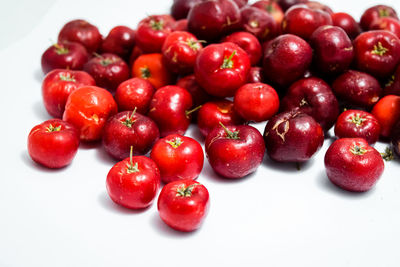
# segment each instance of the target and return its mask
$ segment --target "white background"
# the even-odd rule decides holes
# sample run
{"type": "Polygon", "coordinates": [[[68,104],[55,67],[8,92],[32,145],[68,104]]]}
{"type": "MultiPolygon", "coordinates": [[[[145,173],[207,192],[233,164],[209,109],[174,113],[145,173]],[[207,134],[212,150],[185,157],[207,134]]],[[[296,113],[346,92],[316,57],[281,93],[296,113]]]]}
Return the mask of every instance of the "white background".
{"type": "MultiPolygon", "coordinates": [[[[391,266],[400,266],[400,160],[385,163],[385,172],[373,191],[361,194],[348,193],[331,185],[324,172],[323,156],[331,141],[327,140],[319,153],[298,172],[293,164],[275,164],[266,158],[256,173],[242,180],[232,181],[219,178],[213,173],[207,162],[198,180],[209,189],[211,200],[210,212],[202,228],[194,233],[185,234],[169,229],[159,218],[155,204],[145,211],[135,212],[118,207],[108,198],[105,187],[106,174],[114,163],[98,146],[82,145],[72,165],[62,170],[47,170],[33,163],[27,154],[26,145],[27,135],[33,126],[49,118],[41,102],[41,80],[40,57],[43,52],[57,37],[58,32],[67,21],[77,18],[83,18],[98,26],[104,36],[115,25],[125,25],[135,28],[139,20],[147,15],[167,12],[172,1],[153,0],[139,1],[134,0],[92,1],[39,1],[20,0],[16,1],[0,1],[0,73],[1,80],[0,115],[1,119],[0,148],[0,267],[109,266],[391,266]]],[[[325,0],[336,11],[346,11],[358,18],[365,9],[377,2],[371,1],[325,0]]],[[[385,0],[385,4],[394,5],[400,12],[400,2],[385,0]]],[[[199,137],[193,126],[187,134],[199,137]]],[[[386,144],[378,144],[377,148],[382,151],[386,144]]],[[[264,123],[257,127],[263,131],[264,123]]]]}

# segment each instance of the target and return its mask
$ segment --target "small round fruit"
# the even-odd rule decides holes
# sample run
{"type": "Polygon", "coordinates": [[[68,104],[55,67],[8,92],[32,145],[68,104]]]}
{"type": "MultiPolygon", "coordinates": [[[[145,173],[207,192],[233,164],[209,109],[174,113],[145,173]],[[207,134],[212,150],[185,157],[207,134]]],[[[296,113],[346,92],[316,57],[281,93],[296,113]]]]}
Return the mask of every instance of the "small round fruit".
{"type": "Polygon", "coordinates": [[[82,44],[86,49],[89,53],[96,52],[100,46],[102,42],[102,37],[97,27],[84,20],[73,20],[64,25],[60,31],[58,37],[58,42],[76,42],[82,44]]]}
{"type": "Polygon", "coordinates": [[[132,156],[115,164],[110,170],[107,176],[106,183],[107,192],[111,199],[117,204],[130,209],[143,209],[149,207],[153,202],[157,194],[160,184],[160,175],[158,167],[150,158],[143,156],[132,156]]]}
{"type": "Polygon", "coordinates": [[[381,19],[379,18],[389,17],[393,18],[398,19],[398,17],[395,10],[392,8],[388,6],[384,5],[377,5],[369,8],[363,13],[361,17],[360,24],[363,30],[367,31],[370,29],[371,23],[372,25],[375,21],[381,19]]]}
{"type": "Polygon", "coordinates": [[[176,230],[186,232],[194,231],[200,227],[204,220],[207,214],[209,206],[209,194],[207,189],[201,184],[192,180],[184,180],[172,182],[164,186],[158,198],[158,211],[161,218],[167,225],[176,230]]]}
{"type": "Polygon", "coordinates": [[[281,111],[289,111],[297,108],[301,111],[313,117],[321,126],[327,132],[334,124],[339,114],[339,104],[329,85],[322,79],[314,77],[309,78],[304,78],[292,84],[287,91],[281,102],[281,111]]]}
{"type": "Polygon", "coordinates": [[[400,38],[400,21],[397,19],[389,17],[384,17],[375,21],[371,26],[371,30],[385,30],[389,31],[393,33],[399,38],[400,38]]]}
{"type": "Polygon", "coordinates": [[[348,14],[343,12],[341,12],[337,13],[331,14],[333,25],[342,28],[347,34],[351,39],[355,39],[361,32],[361,28],[359,24],[357,22],[352,16],[348,14]]]}
{"type": "Polygon", "coordinates": [[[370,75],[359,71],[349,70],[338,77],[332,84],[332,88],[336,96],[340,99],[351,105],[358,106],[356,107],[370,108],[376,103],[377,103],[382,93],[381,87],[377,79],[370,75]]]}
{"type": "Polygon", "coordinates": [[[282,35],[268,42],[265,46],[264,52],[263,67],[265,77],[267,81],[271,81],[279,86],[286,87],[290,85],[301,77],[302,77],[311,64],[312,58],[312,49],[308,43],[299,37],[291,34],[285,34],[287,35],[282,35]]]}
{"type": "Polygon", "coordinates": [[[362,192],[370,190],[381,176],[384,170],[384,162],[379,152],[368,144],[364,138],[343,138],[337,140],[330,146],[325,155],[325,165],[327,176],[332,183],[345,190],[357,192],[362,192]]]}
{"type": "Polygon", "coordinates": [[[85,86],[95,86],[95,80],[87,73],[83,71],[77,71],[62,69],[55,69],[47,74],[44,79],[42,83],[42,92],[43,102],[46,109],[50,115],[57,118],[61,118],[65,109],[65,105],[67,101],[69,95],[75,90],[80,87],[85,86]]]}
{"type": "Polygon", "coordinates": [[[166,86],[159,89],[154,94],[150,104],[150,109],[148,116],[156,122],[159,128],[161,137],[176,133],[179,134],[184,134],[189,126],[191,119],[191,113],[195,110],[189,110],[192,106],[192,98],[189,92],[181,87],[170,85],[171,86],[166,86]]]}
{"type": "Polygon", "coordinates": [[[172,77],[166,65],[163,61],[163,57],[161,53],[156,53],[152,54],[144,54],[139,56],[134,62],[132,66],[132,77],[136,77],[148,80],[156,89],[167,85],[172,83],[172,77]]]}
{"type": "Polygon", "coordinates": [[[190,179],[195,180],[199,175],[203,167],[204,157],[203,149],[199,143],[192,138],[177,134],[173,134],[161,139],[156,142],[151,152],[150,156],[156,163],[160,170],[162,182],[166,184],[174,181],[190,179]]]}
{"type": "Polygon", "coordinates": [[[63,116],[63,120],[64,120],[74,125],[80,131],[80,140],[85,141],[96,141],[101,139],[104,126],[108,118],[117,112],[117,106],[112,95],[106,90],[102,88],[94,86],[83,86],[72,92],[68,98],[63,116]]]}
{"type": "Polygon", "coordinates": [[[114,158],[121,160],[128,157],[131,147],[133,155],[143,155],[150,151],[153,145],[159,138],[160,134],[157,126],[155,122],[147,117],[138,113],[134,110],[133,112],[125,111],[116,114],[109,118],[104,127],[102,140],[105,151],[114,158]]]}
{"type": "Polygon", "coordinates": [[[208,135],[205,142],[205,148],[210,165],[216,173],[226,178],[235,179],[244,177],[256,171],[256,170],[262,162],[265,151],[265,147],[262,136],[256,128],[247,125],[233,126],[225,126],[221,123],[219,127],[215,127],[208,135]]]}
{"type": "Polygon", "coordinates": [[[380,134],[380,125],[377,119],[371,114],[367,112],[359,110],[345,110],[338,118],[334,130],[336,137],[341,138],[363,138],[371,145],[377,142],[379,138],[380,134]]]}
{"type": "Polygon", "coordinates": [[[119,111],[132,110],[137,109],[137,112],[143,114],[147,114],[151,100],[154,94],[155,90],[149,81],[139,78],[132,78],[121,83],[116,90],[115,99],[118,105],[119,111]]]}
{"type": "Polygon", "coordinates": [[[44,122],[34,127],[30,132],[28,138],[28,152],[32,160],[48,168],[61,168],[70,164],[77,152],[79,145],[79,132],[74,126],[67,122],[57,119],[53,119],[44,122]]]}
{"type": "Polygon", "coordinates": [[[110,30],[110,32],[102,42],[101,49],[101,53],[111,53],[117,55],[125,60],[129,59],[129,56],[134,46],[135,42],[135,31],[128,27],[124,26],[117,26],[110,30]]]}
{"type": "Polygon", "coordinates": [[[62,43],[55,44],[49,47],[43,54],[41,58],[41,63],[42,71],[46,74],[52,70],[57,69],[61,69],[82,70],[85,63],[88,61],[89,57],[85,47],[78,43],[68,42],[62,43]]]}
{"type": "Polygon", "coordinates": [[[376,118],[378,120],[381,127],[381,136],[385,138],[389,138],[390,137],[396,122],[400,120],[400,96],[388,95],[379,100],[373,108],[371,112],[376,118]]]}
{"type": "Polygon", "coordinates": [[[397,36],[390,32],[385,30],[378,30],[374,31],[370,31],[362,33],[354,40],[355,60],[356,65],[359,70],[367,72],[378,78],[386,78],[392,75],[400,61],[400,40],[397,36]]]}
{"type": "Polygon", "coordinates": [[[354,58],[354,52],[352,42],[344,30],[339,27],[333,26],[321,26],[314,31],[310,38],[310,43],[314,50],[314,63],[317,70],[325,74],[333,76],[342,73],[348,69],[354,58]]]}
{"type": "Polygon", "coordinates": [[[95,56],[87,62],[84,66],[84,70],[92,76],[95,80],[97,86],[104,88],[114,93],[120,83],[129,79],[130,73],[128,65],[124,61],[123,59],[116,55],[107,53],[103,53],[105,54],[95,56]]]}
{"type": "Polygon", "coordinates": [[[236,44],[227,42],[228,43],[212,44],[201,50],[197,57],[194,70],[197,82],[211,95],[219,97],[229,97],[234,95],[237,89],[245,83],[250,69],[250,61],[246,52],[236,44]]]}
{"type": "Polygon", "coordinates": [[[248,121],[253,121],[258,122],[265,121],[269,119],[278,112],[279,106],[279,97],[274,88],[266,84],[262,83],[250,83],[244,85],[237,90],[235,94],[234,101],[234,107],[238,114],[243,118],[248,121]]]}
{"type": "Polygon", "coordinates": [[[266,41],[272,39],[277,36],[280,31],[280,26],[271,15],[263,10],[253,6],[246,6],[241,9],[241,22],[243,30],[252,34],[256,36],[261,42],[266,41]]]}
{"type": "Polygon", "coordinates": [[[189,12],[192,7],[198,3],[202,2],[204,0],[174,0],[173,3],[173,5],[171,7],[171,14],[176,20],[185,19],[186,19],[189,12]]]}
{"type": "Polygon", "coordinates": [[[324,133],[322,127],[310,116],[296,109],[290,111],[281,113],[276,115],[269,120],[265,128],[264,137],[267,153],[272,160],[279,162],[304,162],[310,159],[321,147],[324,141],[324,133]]]}

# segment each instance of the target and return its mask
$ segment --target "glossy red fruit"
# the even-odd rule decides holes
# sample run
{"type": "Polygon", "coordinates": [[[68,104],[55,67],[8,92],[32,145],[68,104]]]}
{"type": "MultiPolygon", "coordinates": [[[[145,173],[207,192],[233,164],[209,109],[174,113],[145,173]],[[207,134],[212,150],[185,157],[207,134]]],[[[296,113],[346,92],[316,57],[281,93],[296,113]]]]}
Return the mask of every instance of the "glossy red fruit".
{"type": "Polygon", "coordinates": [[[389,78],[385,84],[385,86],[383,92],[384,95],[396,95],[400,96],[400,65],[399,65],[393,75],[389,78]]]}
{"type": "Polygon", "coordinates": [[[42,55],[41,59],[41,63],[42,71],[46,74],[52,70],[57,69],[61,69],[82,70],[84,65],[89,59],[88,53],[84,47],[78,43],[68,42],[70,43],[61,43],[55,44],[49,47],[42,55]]]}
{"type": "Polygon", "coordinates": [[[341,138],[363,138],[371,145],[377,142],[379,138],[380,132],[380,125],[377,119],[371,114],[367,112],[359,110],[345,110],[338,118],[334,130],[336,137],[341,138]]]}
{"type": "Polygon", "coordinates": [[[74,126],[67,122],[57,119],[52,119],[35,126],[30,132],[28,138],[28,152],[31,158],[37,163],[49,168],[61,168],[70,164],[77,152],[79,145],[79,132],[74,126]]]}
{"type": "Polygon", "coordinates": [[[303,4],[308,2],[308,0],[277,0],[277,2],[281,8],[285,11],[289,9],[291,7],[298,4],[303,4]]]}
{"type": "Polygon", "coordinates": [[[276,114],[279,108],[279,97],[274,88],[266,84],[262,83],[250,83],[244,85],[237,90],[235,94],[234,101],[234,108],[239,115],[243,118],[248,121],[253,121],[258,122],[265,121],[269,119],[276,114]]]}
{"type": "Polygon", "coordinates": [[[367,9],[363,14],[360,21],[360,24],[363,30],[369,30],[372,23],[373,23],[377,20],[384,17],[391,17],[397,19],[398,19],[396,11],[392,8],[388,6],[384,5],[377,5],[367,9]]]}
{"type": "Polygon", "coordinates": [[[189,12],[192,7],[198,3],[202,2],[204,0],[174,0],[172,5],[171,8],[171,14],[176,20],[185,19],[186,19],[189,12]]]}
{"type": "Polygon", "coordinates": [[[280,86],[284,87],[288,86],[303,76],[303,75],[310,66],[312,59],[312,50],[309,44],[298,36],[287,34],[286,35],[282,35],[268,42],[265,47],[264,51],[263,68],[266,79],[280,86]]]}
{"type": "Polygon", "coordinates": [[[400,39],[396,37],[393,33],[383,30],[371,31],[360,34],[354,41],[355,57],[355,61],[358,69],[369,73],[379,78],[384,78],[390,76],[395,70],[400,61],[400,39]]]}
{"type": "Polygon", "coordinates": [[[339,27],[333,26],[321,26],[314,31],[310,38],[310,43],[313,49],[314,55],[314,65],[316,69],[324,74],[333,76],[344,72],[349,69],[354,57],[354,51],[352,42],[344,30],[339,27]]]}
{"type": "Polygon", "coordinates": [[[63,27],[59,33],[58,38],[58,42],[61,43],[66,41],[71,42],[77,42],[81,44],[86,48],[89,53],[96,52],[100,46],[102,42],[102,37],[97,27],[84,20],[72,20],[63,26],[63,27]]]}
{"type": "Polygon", "coordinates": [[[182,78],[177,81],[176,86],[180,87],[185,89],[191,94],[193,102],[193,107],[197,107],[211,100],[212,97],[198,84],[194,75],[192,74],[193,75],[189,75],[182,78]]]}
{"type": "Polygon", "coordinates": [[[84,70],[92,76],[95,80],[97,86],[104,88],[114,93],[120,83],[129,79],[130,75],[130,71],[128,66],[123,59],[116,55],[112,54],[104,53],[105,54],[95,56],[87,62],[84,66],[84,70]]]}
{"type": "Polygon", "coordinates": [[[353,17],[347,13],[341,12],[337,12],[339,13],[335,13],[331,14],[333,25],[339,27],[343,29],[351,39],[355,39],[361,32],[361,27],[353,17]]]}
{"type": "Polygon", "coordinates": [[[183,135],[186,131],[190,123],[191,118],[189,109],[192,107],[192,97],[188,91],[178,86],[166,86],[157,90],[153,96],[150,105],[150,109],[148,116],[156,122],[159,128],[161,138],[171,134],[179,134],[183,135]]]}
{"type": "Polygon", "coordinates": [[[357,192],[362,192],[370,190],[381,176],[384,169],[384,162],[379,152],[368,144],[365,139],[359,138],[344,138],[337,140],[330,146],[325,155],[325,165],[327,176],[332,183],[345,190],[357,192]]]}
{"type": "Polygon", "coordinates": [[[188,28],[190,32],[194,34],[198,39],[211,41],[219,39],[225,34],[227,34],[240,27],[240,13],[239,8],[236,3],[231,0],[217,0],[213,1],[204,1],[193,6],[190,10],[188,16],[188,28]]]}
{"type": "Polygon", "coordinates": [[[107,176],[106,183],[107,192],[111,199],[117,204],[130,209],[143,209],[149,207],[153,202],[160,186],[160,175],[158,167],[153,160],[144,156],[136,156],[129,158],[127,158],[115,164],[110,170],[107,176]]]}
{"type": "Polygon", "coordinates": [[[74,125],[80,131],[80,140],[85,141],[96,141],[101,139],[104,126],[108,118],[117,112],[117,105],[114,100],[112,95],[106,90],[102,88],[94,86],[83,86],[72,92],[68,98],[63,116],[63,120],[64,120],[74,125]]]}
{"type": "Polygon", "coordinates": [[[247,32],[235,32],[223,38],[221,42],[230,42],[234,43],[243,49],[247,54],[249,58],[251,65],[253,66],[258,64],[261,58],[262,54],[262,48],[260,43],[256,37],[252,34],[247,32]]]}
{"type": "Polygon", "coordinates": [[[252,4],[251,6],[259,8],[267,12],[274,18],[278,25],[280,25],[282,22],[284,15],[284,13],[282,9],[276,1],[272,0],[261,0],[252,4]]]}
{"type": "Polygon", "coordinates": [[[377,20],[373,23],[371,24],[370,29],[371,30],[386,30],[391,32],[397,36],[399,39],[400,37],[400,21],[397,19],[389,17],[384,17],[377,20]]]}
{"type": "Polygon", "coordinates": [[[135,38],[136,44],[143,52],[148,53],[160,53],[163,44],[166,38],[172,31],[172,26],[175,21],[171,16],[167,15],[152,15],[140,21],[137,28],[135,38]]]}
{"type": "Polygon", "coordinates": [[[244,177],[254,172],[262,162],[265,151],[265,147],[262,136],[256,128],[247,125],[233,126],[225,126],[221,123],[220,127],[215,127],[208,135],[205,142],[205,148],[210,165],[216,173],[226,178],[236,179],[244,177]]]}
{"type": "Polygon", "coordinates": [[[280,26],[271,15],[263,10],[256,7],[250,6],[245,6],[240,10],[241,14],[241,21],[242,29],[254,35],[261,41],[266,41],[271,39],[275,37],[279,34],[280,30],[280,26]]]}
{"type": "Polygon", "coordinates": [[[237,113],[234,108],[234,104],[232,101],[224,99],[224,100],[215,101],[206,103],[200,108],[197,119],[198,128],[203,136],[206,137],[215,127],[219,127],[221,122],[225,126],[234,125],[241,125],[244,121],[237,113]]]}
{"type": "Polygon", "coordinates": [[[65,109],[65,105],[67,101],[68,97],[73,91],[82,86],[88,85],[89,86],[94,86],[95,82],[93,78],[87,73],[82,71],[77,71],[61,69],[55,69],[47,74],[42,83],[42,92],[43,102],[46,109],[50,115],[57,118],[61,118],[65,109]]]}
{"type": "Polygon", "coordinates": [[[195,74],[197,82],[211,95],[219,97],[226,97],[233,96],[238,88],[246,82],[247,76],[250,69],[250,61],[246,52],[241,48],[235,44],[231,43],[223,43],[219,44],[212,44],[200,51],[196,60],[195,69],[195,74]]]}
{"type": "Polygon", "coordinates": [[[339,104],[329,85],[322,79],[314,77],[310,77],[299,80],[293,84],[291,86],[282,100],[281,105],[281,111],[289,111],[294,109],[298,109],[303,112],[311,116],[320,124],[324,131],[328,131],[334,124],[339,114],[339,104]]]}
{"type": "Polygon", "coordinates": [[[246,84],[247,83],[265,83],[263,71],[264,70],[260,67],[251,67],[251,68],[248,75],[246,84]]]}
{"type": "Polygon", "coordinates": [[[167,85],[173,83],[173,78],[164,61],[162,54],[158,53],[154,53],[152,54],[144,54],[139,56],[134,62],[132,66],[132,76],[137,77],[148,80],[156,89],[167,85]]]}
{"type": "Polygon", "coordinates": [[[195,65],[196,58],[199,52],[203,47],[200,41],[192,34],[187,32],[181,31],[175,31],[166,37],[162,47],[162,52],[164,61],[171,72],[182,74],[192,73],[195,65]]]}
{"type": "Polygon", "coordinates": [[[304,162],[310,159],[321,147],[324,141],[324,135],[322,127],[310,116],[296,109],[293,110],[277,114],[269,120],[265,128],[264,135],[265,144],[268,156],[275,161],[280,162],[304,162]]]}
{"type": "Polygon", "coordinates": [[[193,180],[199,176],[203,167],[204,159],[204,154],[201,146],[197,141],[192,138],[177,134],[173,134],[165,137],[156,142],[151,152],[150,156],[156,163],[160,169],[162,182],[166,184],[174,181],[190,179],[193,180]]]}
{"type": "Polygon", "coordinates": [[[388,95],[379,100],[373,108],[371,112],[378,120],[381,127],[381,136],[385,138],[389,138],[392,132],[395,125],[400,119],[400,96],[388,95]]]}
{"type": "Polygon", "coordinates": [[[153,145],[159,138],[160,134],[156,123],[151,119],[138,113],[135,111],[124,111],[114,115],[108,119],[104,127],[102,140],[105,151],[114,158],[121,160],[128,157],[132,146],[132,155],[144,155],[149,152],[153,145]]]}
{"type": "Polygon", "coordinates": [[[194,231],[200,227],[204,220],[207,214],[209,206],[209,195],[208,191],[204,186],[197,182],[192,180],[184,180],[180,181],[172,182],[164,186],[158,198],[158,211],[161,218],[167,225],[176,230],[186,232],[194,231]]]}
{"type": "Polygon", "coordinates": [[[142,114],[146,114],[148,112],[151,100],[154,94],[155,89],[150,82],[144,79],[138,78],[132,78],[121,83],[118,87],[115,94],[115,100],[117,103],[119,111],[132,110],[136,108],[138,113],[142,114]]]}
{"type": "Polygon", "coordinates": [[[127,61],[135,43],[135,31],[128,27],[124,26],[117,26],[113,28],[102,42],[101,47],[101,53],[111,53],[117,55],[127,61]]]}
{"type": "Polygon", "coordinates": [[[308,40],[313,32],[320,26],[328,25],[332,25],[332,20],[330,14],[326,12],[319,9],[315,9],[311,8],[306,5],[295,5],[286,11],[284,19],[282,23],[282,28],[283,32],[296,35],[306,40],[308,40]]]}
{"type": "Polygon", "coordinates": [[[381,87],[378,81],[372,76],[366,73],[361,72],[352,70],[349,70],[338,77],[332,84],[332,88],[336,96],[340,99],[353,106],[361,107],[366,108],[370,108],[376,103],[377,103],[382,93],[381,87]]]}

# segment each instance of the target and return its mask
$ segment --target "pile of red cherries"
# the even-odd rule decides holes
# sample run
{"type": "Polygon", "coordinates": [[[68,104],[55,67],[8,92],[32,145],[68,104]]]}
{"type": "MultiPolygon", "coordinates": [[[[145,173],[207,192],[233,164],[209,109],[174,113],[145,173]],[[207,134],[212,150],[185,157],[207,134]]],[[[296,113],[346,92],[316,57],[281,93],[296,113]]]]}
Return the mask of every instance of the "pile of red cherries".
{"type": "Polygon", "coordinates": [[[219,176],[229,179],[238,179],[253,173],[262,163],[265,152],[273,161],[300,163],[307,161],[320,149],[329,131],[333,126],[336,139],[325,153],[325,170],[331,182],[345,190],[359,192],[370,190],[384,172],[384,159],[393,157],[388,150],[383,157],[372,145],[379,140],[392,143],[391,149],[400,155],[400,22],[394,9],[384,5],[373,6],[364,12],[359,23],[348,13],[334,13],[329,7],[318,2],[303,0],[261,0],[250,5],[246,0],[174,0],[170,15],[151,15],[141,21],[135,30],[125,26],[116,26],[104,39],[97,27],[84,20],[69,21],[59,32],[58,41],[43,53],[41,63],[45,77],[42,84],[43,103],[47,111],[54,118],[34,127],[28,136],[28,152],[34,161],[49,168],[61,168],[69,164],[77,152],[80,142],[102,142],[102,149],[118,161],[107,174],[106,185],[108,194],[115,203],[131,209],[143,209],[152,205],[162,182],[164,185],[158,198],[158,209],[161,219],[172,228],[182,231],[192,231],[199,228],[207,213],[210,198],[207,189],[196,181],[203,168],[204,156],[202,142],[210,165],[219,176]],[[195,123],[204,139],[197,140],[183,135],[191,123],[195,123]],[[263,135],[249,123],[267,121],[263,135]]]}

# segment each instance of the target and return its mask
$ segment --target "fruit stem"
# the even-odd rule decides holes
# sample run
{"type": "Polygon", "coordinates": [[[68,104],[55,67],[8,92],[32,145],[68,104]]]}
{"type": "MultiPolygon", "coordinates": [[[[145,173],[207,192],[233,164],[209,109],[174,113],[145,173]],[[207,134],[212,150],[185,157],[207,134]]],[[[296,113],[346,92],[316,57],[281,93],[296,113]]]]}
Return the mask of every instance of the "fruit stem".
{"type": "Polygon", "coordinates": [[[380,153],[382,157],[385,161],[390,161],[394,159],[394,155],[393,151],[390,147],[386,147],[385,151],[384,153],[380,153]]]}
{"type": "Polygon", "coordinates": [[[203,106],[201,105],[198,106],[190,110],[185,111],[185,114],[188,119],[189,117],[189,115],[193,113],[194,112],[195,112],[201,108],[203,106]]]}
{"type": "Polygon", "coordinates": [[[223,128],[225,131],[227,135],[228,140],[229,139],[233,139],[236,140],[240,139],[239,136],[239,131],[235,131],[233,132],[228,129],[222,122],[219,122],[219,123],[223,128]]]}
{"type": "Polygon", "coordinates": [[[224,61],[223,59],[223,64],[221,65],[221,69],[232,68],[233,68],[233,60],[232,60],[236,53],[236,49],[235,51],[233,51],[231,55],[228,57],[225,56],[224,61]]]}
{"type": "Polygon", "coordinates": [[[181,138],[177,137],[176,138],[170,141],[166,141],[166,143],[170,144],[173,148],[178,148],[182,143],[183,145],[183,140],[182,142],[181,138]]]}
{"type": "Polygon", "coordinates": [[[141,68],[140,67],[141,76],[143,79],[147,79],[151,77],[151,73],[148,67],[146,66],[141,68]]]}
{"type": "Polygon", "coordinates": [[[130,149],[130,164],[128,164],[127,172],[128,174],[132,173],[139,172],[138,165],[137,161],[134,166],[133,163],[133,146],[131,146],[130,149]]]}
{"type": "Polygon", "coordinates": [[[150,20],[150,27],[154,30],[163,30],[164,22],[163,20],[158,20],[153,18],[153,19],[150,20]]]}
{"type": "Polygon", "coordinates": [[[354,117],[353,115],[349,121],[350,122],[354,123],[357,126],[355,127],[360,127],[366,119],[358,113],[357,114],[356,113],[354,117]]]}
{"type": "Polygon", "coordinates": [[[128,117],[121,123],[130,128],[131,128],[133,124],[134,124],[136,120],[133,120],[133,118],[136,112],[137,108],[136,106],[132,113],[130,117],[128,113],[128,117]]]}
{"type": "Polygon", "coordinates": [[[55,127],[51,124],[46,128],[47,132],[57,132],[61,130],[61,125],[55,127]]]}
{"type": "Polygon", "coordinates": [[[360,145],[358,144],[354,144],[352,148],[350,148],[350,152],[354,154],[355,155],[362,155],[366,153],[367,151],[367,149],[366,149],[360,145]]]}
{"type": "Polygon", "coordinates": [[[58,55],[62,55],[70,53],[69,52],[69,50],[62,45],[60,45],[56,43],[52,45],[56,48],[56,52],[58,55]]]}
{"type": "Polygon", "coordinates": [[[59,80],[71,82],[76,82],[75,78],[71,75],[69,74],[71,73],[66,73],[68,74],[64,75],[60,73],[59,78],[61,79],[59,80]]]}
{"type": "Polygon", "coordinates": [[[385,8],[381,8],[378,10],[379,16],[380,18],[384,17],[388,17],[389,15],[389,13],[387,9],[385,8]]]}
{"type": "Polygon", "coordinates": [[[197,184],[192,184],[186,187],[184,185],[180,186],[177,190],[177,192],[176,196],[186,197],[190,197],[192,194],[192,192],[194,188],[197,184]]]}
{"type": "Polygon", "coordinates": [[[387,48],[383,47],[382,43],[380,42],[378,42],[378,45],[374,45],[374,48],[372,52],[371,53],[376,55],[383,56],[388,50],[387,48]]]}

